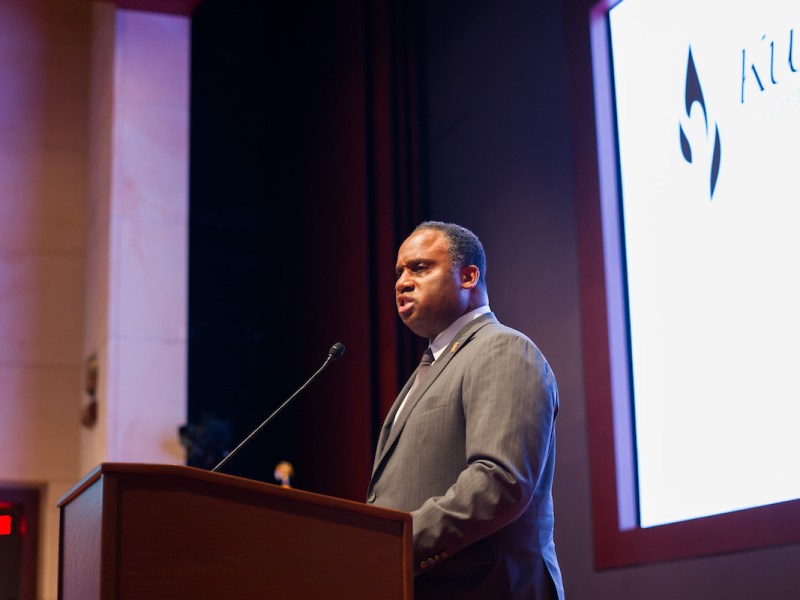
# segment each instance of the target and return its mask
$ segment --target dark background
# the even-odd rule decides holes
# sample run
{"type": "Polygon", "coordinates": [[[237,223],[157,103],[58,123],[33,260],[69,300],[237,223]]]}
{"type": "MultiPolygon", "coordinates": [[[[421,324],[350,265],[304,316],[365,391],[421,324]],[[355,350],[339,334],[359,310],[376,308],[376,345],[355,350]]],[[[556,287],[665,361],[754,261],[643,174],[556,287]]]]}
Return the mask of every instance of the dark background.
{"type": "Polygon", "coordinates": [[[355,2],[303,4],[203,2],[193,15],[191,161],[189,422],[201,423],[207,415],[232,422],[234,440],[241,439],[273,410],[321,364],[332,344],[340,340],[348,348],[343,359],[335,364],[225,468],[228,472],[271,482],[273,466],[284,458],[295,464],[297,487],[363,500],[377,427],[404,377],[416,362],[416,343],[393,316],[393,251],[422,213],[418,161],[409,177],[400,166],[408,162],[402,141],[410,129],[418,136],[419,124],[403,116],[407,100],[417,107],[421,99],[403,94],[404,81],[418,80],[413,53],[407,66],[405,44],[392,32],[407,14],[355,2]]]}

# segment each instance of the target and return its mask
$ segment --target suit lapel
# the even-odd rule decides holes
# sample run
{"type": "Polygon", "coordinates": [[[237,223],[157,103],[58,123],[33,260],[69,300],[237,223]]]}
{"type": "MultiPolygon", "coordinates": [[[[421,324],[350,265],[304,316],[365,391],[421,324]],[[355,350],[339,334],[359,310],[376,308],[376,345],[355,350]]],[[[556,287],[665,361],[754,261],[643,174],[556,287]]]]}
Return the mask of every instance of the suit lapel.
{"type": "Polygon", "coordinates": [[[381,455],[386,445],[387,439],[397,412],[402,403],[402,399],[407,395],[409,390],[413,384],[416,374],[416,368],[396,398],[386,417],[380,432],[376,453],[376,457],[381,455]]]}
{"type": "Polygon", "coordinates": [[[456,334],[443,354],[434,362],[425,378],[410,396],[394,424],[390,426],[396,413],[414,381],[416,369],[397,397],[382,427],[374,464],[373,476],[380,463],[384,461],[395,441],[402,431],[411,413],[420,400],[458,352],[478,330],[490,322],[496,322],[494,315],[490,312],[475,319],[466,325],[456,334]]]}

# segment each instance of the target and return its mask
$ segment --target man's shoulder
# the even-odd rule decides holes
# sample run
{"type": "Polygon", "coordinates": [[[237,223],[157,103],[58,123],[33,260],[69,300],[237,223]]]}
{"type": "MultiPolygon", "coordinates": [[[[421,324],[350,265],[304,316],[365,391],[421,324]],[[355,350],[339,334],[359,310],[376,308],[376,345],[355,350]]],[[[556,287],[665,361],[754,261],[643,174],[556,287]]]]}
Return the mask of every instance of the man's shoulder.
{"type": "Polygon", "coordinates": [[[485,322],[476,333],[476,337],[498,337],[518,340],[522,342],[533,344],[532,340],[528,336],[522,332],[509,326],[503,324],[495,317],[493,313],[487,313],[485,322]]]}
{"type": "Polygon", "coordinates": [[[473,351],[484,354],[489,353],[501,355],[508,353],[517,353],[539,355],[544,358],[539,348],[525,333],[499,322],[491,312],[477,319],[480,323],[476,323],[471,335],[462,342],[472,346],[473,351]]]}
{"type": "Polygon", "coordinates": [[[535,369],[554,382],[554,375],[546,357],[540,348],[524,333],[511,327],[502,324],[496,319],[492,319],[476,333],[472,356],[473,360],[494,361],[506,364],[527,365],[535,369]]]}

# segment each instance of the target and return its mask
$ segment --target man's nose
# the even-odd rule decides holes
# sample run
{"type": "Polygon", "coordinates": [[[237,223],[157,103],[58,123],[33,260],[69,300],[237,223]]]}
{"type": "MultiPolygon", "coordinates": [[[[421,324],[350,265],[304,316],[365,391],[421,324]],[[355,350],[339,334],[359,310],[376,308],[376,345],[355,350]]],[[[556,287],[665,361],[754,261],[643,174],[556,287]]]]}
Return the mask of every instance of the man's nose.
{"type": "Polygon", "coordinates": [[[413,284],[411,280],[407,276],[407,272],[408,271],[404,270],[397,279],[395,287],[396,292],[408,291],[413,289],[413,284]]]}

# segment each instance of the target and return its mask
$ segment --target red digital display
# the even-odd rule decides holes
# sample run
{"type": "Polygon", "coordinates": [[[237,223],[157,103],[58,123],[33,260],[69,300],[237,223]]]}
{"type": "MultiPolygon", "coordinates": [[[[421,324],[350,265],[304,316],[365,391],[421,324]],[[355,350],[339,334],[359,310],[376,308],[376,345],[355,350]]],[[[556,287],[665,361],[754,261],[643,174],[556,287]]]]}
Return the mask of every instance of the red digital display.
{"type": "Polygon", "coordinates": [[[0,536],[8,536],[12,534],[12,527],[13,521],[11,515],[0,515],[0,536]]]}

